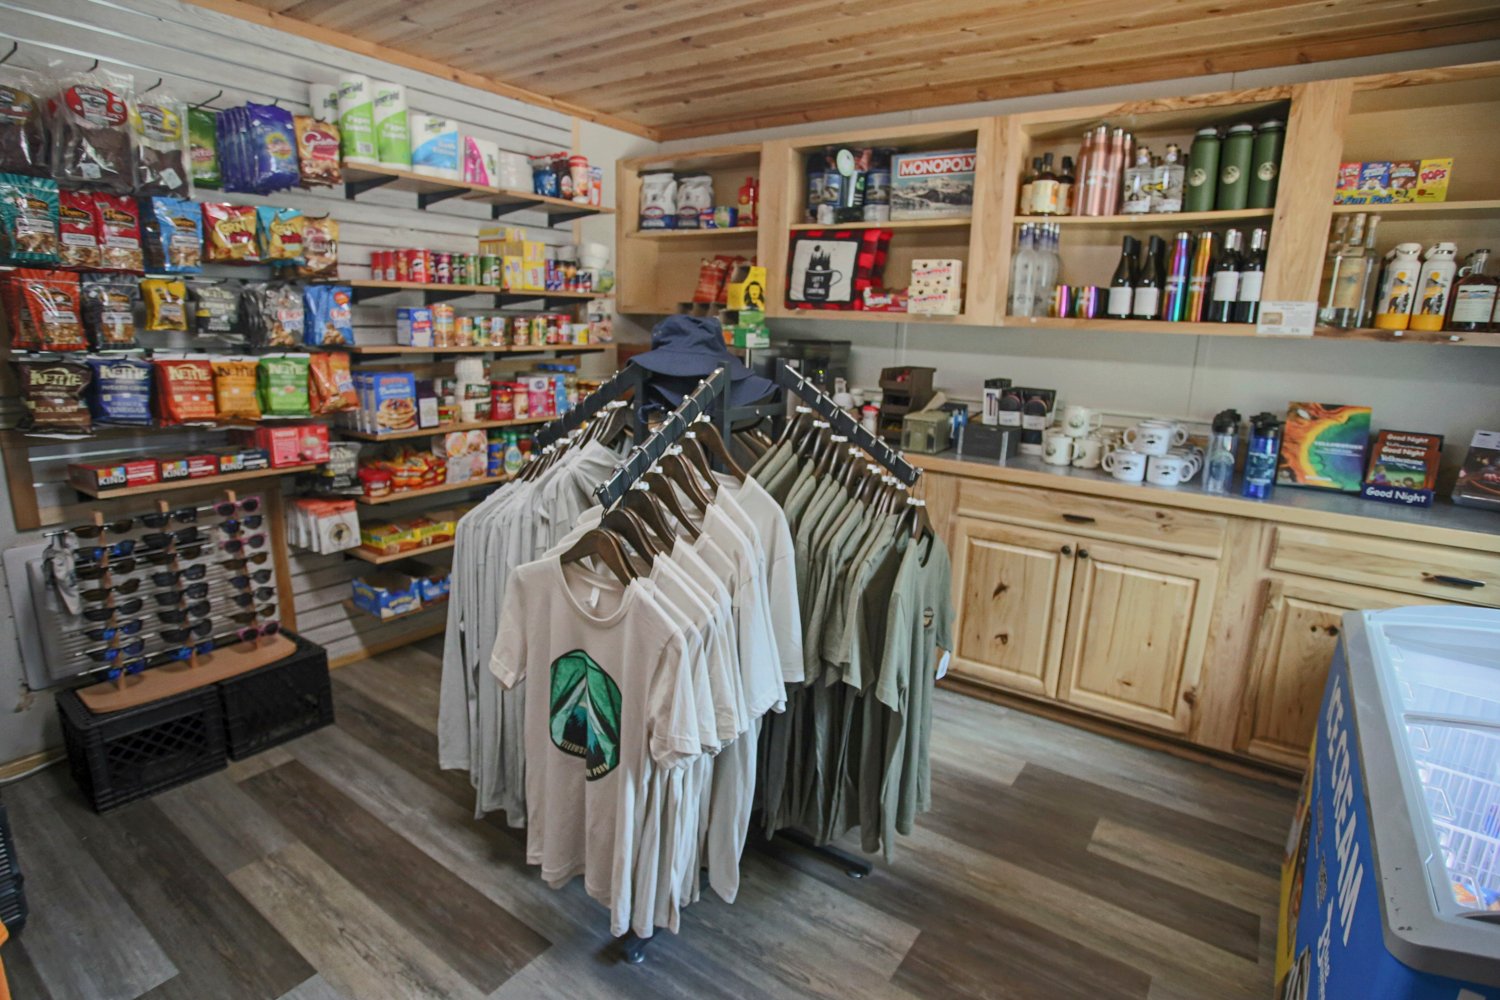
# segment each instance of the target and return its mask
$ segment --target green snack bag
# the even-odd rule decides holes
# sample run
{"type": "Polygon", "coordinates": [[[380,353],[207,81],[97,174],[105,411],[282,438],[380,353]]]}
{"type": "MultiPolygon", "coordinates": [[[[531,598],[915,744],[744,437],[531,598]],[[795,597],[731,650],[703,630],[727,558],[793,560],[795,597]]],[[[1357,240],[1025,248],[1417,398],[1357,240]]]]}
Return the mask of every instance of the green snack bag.
{"type": "Polygon", "coordinates": [[[207,109],[193,107],[188,112],[190,168],[194,187],[219,189],[222,182],[217,153],[216,124],[217,113],[207,109]]]}
{"type": "Polygon", "coordinates": [[[310,411],[308,383],[310,371],[310,357],[306,355],[266,356],[260,359],[257,374],[257,388],[263,416],[287,417],[308,415],[310,411]]]}

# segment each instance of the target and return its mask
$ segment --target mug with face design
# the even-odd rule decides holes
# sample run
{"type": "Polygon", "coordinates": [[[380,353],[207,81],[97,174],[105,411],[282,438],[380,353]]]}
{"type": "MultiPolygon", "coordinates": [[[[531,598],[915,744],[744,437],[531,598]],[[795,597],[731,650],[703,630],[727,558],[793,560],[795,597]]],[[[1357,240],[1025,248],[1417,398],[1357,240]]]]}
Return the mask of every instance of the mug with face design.
{"type": "Polygon", "coordinates": [[[1182,457],[1174,454],[1154,455],[1149,458],[1146,475],[1146,480],[1152,484],[1164,486],[1176,486],[1187,482],[1197,470],[1182,457]]]}
{"type": "Polygon", "coordinates": [[[1123,440],[1126,447],[1149,455],[1164,455],[1170,450],[1172,442],[1171,428],[1161,424],[1143,421],[1125,430],[1123,440]]]}
{"type": "Polygon", "coordinates": [[[1182,459],[1189,469],[1186,477],[1190,479],[1203,467],[1203,452],[1194,446],[1182,449],[1173,449],[1168,454],[1182,459]]]}
{"type": "Polygon", "coordinates": [[[1068,405],[1064,410],[1061,425],[1068,435],[1079,438],[1084,437],[1100,428],[1103,417],[1102,413],[1080,405],[1068,405]]]}
{"type": "Polygon", "coordinates": [[[1072,464],[1075,468],[1094,469],[1099,467],[1106,449],[1105,442],[1098,437],[1091,436],[1077,439],[1078,444],[1072,464]]]}
{"type": "Polygon", "coordinates": [[[1080,440],[1070,435],[1063,430],[1048,431],[1044,438],[1043,461],[1049,464],[1064,466],[1070,465],[1078,455],[1080,440]]]}
{"type": "Polygon", "coordinates": [[[1103,456],[1101,467],[1118,480],[1129,482],[1141,482],[1146,474],[1147,456],[1139,452],[1125,449],[1117,449],[1103,456]]]}

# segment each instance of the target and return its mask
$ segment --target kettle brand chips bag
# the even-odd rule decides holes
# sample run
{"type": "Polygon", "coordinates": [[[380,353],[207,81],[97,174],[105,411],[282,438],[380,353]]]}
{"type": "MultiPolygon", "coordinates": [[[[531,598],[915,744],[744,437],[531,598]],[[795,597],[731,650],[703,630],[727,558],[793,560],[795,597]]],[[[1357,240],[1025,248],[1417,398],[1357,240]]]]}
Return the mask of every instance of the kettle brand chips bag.
{"type": "Polygon", "coordinates": [[[88,363],[92,371],[94,387],[90,403],[94,418],[101,423],[131,426],[151,426],[153,422],[152,397],[153,365],[148,362],[130,358],[89,358],[88,363]]]}
{"type": "Polygon", "coordinates": [[[13,362],[18,372],[22,399],[27,411],[22,421],[23,429],[84,434],[92,430],[92,420],[84,396],[91,379],[91,370],[86,364],[70,361],[21,360],[13,362]]]}
{"type": "Polygon", "coordinates": [[[304,416],[309,414],[310,404],[308,386],[310,359],[308,355],[288,355],[279,357],[265,357],[260,359],[258,369],[258,383],[262,413],[267,416],[304,416]]]}
{"type": "Polygon", "coordinates": [[[48,351],[74,351],[87,349],[80,312],[80,285],[78,275],[59,271],[19,269],[10,274],[6,283],[5,309],[10,317],[12,330],[12,346],[18,349],[48,351]]]}
{"type": "Polygon", "coordinates": [[[217,413],[213,371],[209,361],[200,359],[155,360],[157,380],[157,405],[159,418],[163,426],[188,422],[211,423],[216,419],[217,413]]]}
{"type": "Polygon", "coordinates": [[[56,183],[49,179],[6,174],[0,176],[0,263],[24,265],[31,264],[56,264],[59,260],[60,249],[58,233],[59,193],[56,183]]]}
{"type": "Polygon", "coordinates": [[[145,330],[187,332],[186,286],[182,280],[150,278],[140,281],[140,291],[145,303],[145,330]]]}
{"type": "Polygon", "coordinates": [[[255,359],[215,359],[212,363],[217,404],[217,418],[222,422],[251,421],[259,420],[262,414],[258,401],[257,375],[259,366],[255,359]]]}
{"type": "Polygon", "coordinates": [[[136,347],[136,327],[134,319],[134,307],[138,290],[137,282],[131,277],[102,274],[87,274],[82,276],[81,291],[83,325],[91,344],[99,350],[122,350],[136,347]]]}

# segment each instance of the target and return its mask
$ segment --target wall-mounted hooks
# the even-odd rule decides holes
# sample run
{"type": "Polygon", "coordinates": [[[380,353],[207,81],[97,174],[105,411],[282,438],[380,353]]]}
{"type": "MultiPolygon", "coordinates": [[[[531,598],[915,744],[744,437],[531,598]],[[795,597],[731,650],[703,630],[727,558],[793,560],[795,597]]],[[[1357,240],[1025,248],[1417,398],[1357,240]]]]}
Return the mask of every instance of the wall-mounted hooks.
{"type": "Polygon", "coordinates": [[[87,72],[91,73],[95,71],[99,68],[100,62],[99,58],[95,58],[91,66],[87,72]]]}
{"type": "Polygon", "coordinates": [[[204,108],[210,105],[219,98],[223,96],[224,91],[221,88],[217,93],[210,98],[202,102],[196,104],[190,105],[191,108],[196,109],[204,108]]]}
{"type": "Polygon", "coordinates": [[[143,95],[151,92],[161,87],[164,78],[158,77],[158,80],[150,87],[141,92],[143,95]]]}
{"type": "Polygon", "coordinates": [[[9,61],[16,53],[19,47],[19,42],[13,40],[11,48],[0,61],[0,65],[2,65],[9,61]]]}

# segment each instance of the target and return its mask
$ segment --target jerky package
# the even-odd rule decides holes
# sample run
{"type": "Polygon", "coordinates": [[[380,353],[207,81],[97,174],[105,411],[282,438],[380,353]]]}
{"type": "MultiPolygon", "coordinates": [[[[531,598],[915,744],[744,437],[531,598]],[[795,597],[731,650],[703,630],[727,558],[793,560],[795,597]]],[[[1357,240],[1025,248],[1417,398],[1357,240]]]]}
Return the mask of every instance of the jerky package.
{"type": "Polygon", "coordinates": [[[81,269],[96,269],[102,266],[98,227],[92,192],[67,190],[59,192],[59,217],[58,221],[60,262],[62,266],[81,269]]]}
{"type": "Polygon", "coordinates": [[[0,65],[0,173],[48,176],[51,169],[44,101],[45,81],[41,74],[18,67],[0,65]]]}
{"type": "Polygon", "coordinates": [[[145,242],[145,261],[150,270],[171,273],[201,273],[202,223],[202,211],[198,203],[178,198],[158,197],[141,201],[145,242]]]}
{"type": "Polygon", "coordinates": [[[133,89],[133,77],[106,69],[96,69],[88,72],[69,74],[60,80],[58,92],[50,99],[52,174],[56,180],[70,185],[127,194],[133,189],[135,159],[128,111],[133,89]]]}
{"type": "Polygon", "coordinates": [[[85,330],[93,347],[99,350],[123,350],[137,347],[134,309],[138,294],[138,286],[135,278],[106,274],[84,274],[81,283],[82,318],[85,330]]]}
{"type": "Polygon", "coordinates": [[[136,193],[143,195],[169,195],[185,197],[189,194],[190,176],[188,157],[187,109],[185,104],[157,89],[136,98],[129,107],[136,159],[136,193]]]}
{"type": "Polygon", "coordinates": [[[132,426],[151,426],[153,422],[152,392],[153,382],[153,364],[133,358],[90,358],[87,363],[92,371],[94,389],[90,399],[90,407],[94,418],[98,423],[132,426]]]}
{"type": "Polygon", "coordinates": [[[100,246],[101,268],[108,270],[139,272],[144,271],[144,258],[141,247],[141,232],[139,208],[133,197],[95,193],[93,199],[96,223],[100,246]]]}
{"type": "Polygon", "coordinates": [[[215,283],[197,282],[188,286],[192,332],[201,335],[225,336],[238,332],[240,328],[240,293],[238,289],[215,283]]]}
{"type": "Polygon", "coordinates": [[[49,351],[81,351],[88,347],[81,320],[79,275],[51,270],[17,269],[7,276],[5,306],[11,322],[13,347],[20,350],[49,351]]]}
{"type": "Polygon", "coordinates": [[[29,360],[13,361],[18,373],[21,396],[26,412],[21,425],[25,430],[85,434],[92,430],[91,414],[84,395],[91,381],[91,371],[88,365],[81,362],[54,360],[29,360]]]}
{"type": "Polygon", "coordinates": [[[58,230],[60,197],[56,183],[50,179],[15,175],[0,175],[0,263],[23,265],[59,263],[60,247],[58,230]]]}
{"type": "Polygon", "coordinates": [[[219,160],[216,122],[217,112],[204,108],[190,108],[188,112],[189,158],[192,183],[194,187],[218,189],[222,184],[219,160]]]}

